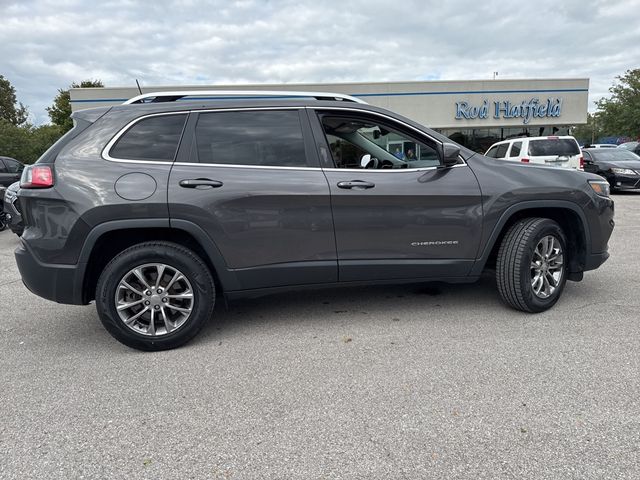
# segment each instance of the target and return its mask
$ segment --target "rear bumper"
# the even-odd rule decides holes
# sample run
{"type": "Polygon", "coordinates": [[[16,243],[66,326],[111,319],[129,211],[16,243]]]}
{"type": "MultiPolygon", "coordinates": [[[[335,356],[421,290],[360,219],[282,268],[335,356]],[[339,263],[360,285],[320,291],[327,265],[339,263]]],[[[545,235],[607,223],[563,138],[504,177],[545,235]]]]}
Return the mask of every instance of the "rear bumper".
{"type": "Polygon", "coordinates": [[[81,305],[86,303],[82,301],[82,292],[81,265],[69,265],[47,264],[42,263],[35,257],[23,240],[15,251],[15,257],[24,285],[33,293],[43,298],[59,303],[81,305]]]}

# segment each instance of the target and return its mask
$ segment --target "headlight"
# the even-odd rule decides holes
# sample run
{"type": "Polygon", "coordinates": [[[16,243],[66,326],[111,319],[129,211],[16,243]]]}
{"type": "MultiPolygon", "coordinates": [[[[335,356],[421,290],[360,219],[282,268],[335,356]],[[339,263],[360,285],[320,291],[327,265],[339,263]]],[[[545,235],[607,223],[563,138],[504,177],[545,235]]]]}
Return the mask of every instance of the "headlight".
{"type": "Polygon", "coordinates": [[[604,180],[589,180],[588,182],[593,191],[598,195],[604,197],[610,197],[610,186],[608,182],[604,180]]]}
{"type": "Polygon", "coordinates": [[[637,174],[634,170],[630,169],[622,168],[610,168],[611,172],[615,174],[626,175],[637,175],[637,174]]]}

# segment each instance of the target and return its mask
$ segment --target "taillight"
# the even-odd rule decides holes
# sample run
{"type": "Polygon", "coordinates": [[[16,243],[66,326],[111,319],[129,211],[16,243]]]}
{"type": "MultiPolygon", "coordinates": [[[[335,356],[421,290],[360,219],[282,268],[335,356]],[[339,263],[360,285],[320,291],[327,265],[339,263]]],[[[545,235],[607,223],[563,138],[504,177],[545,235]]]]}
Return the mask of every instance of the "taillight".
{"type": "Polygon", "coordinates": [[[521,161],[523,163],[529,163],[529,159],[527,158],[522,158],[521,161]]]}
{"type": "Polygon", "coordinates": [[[580,170],[584,170],[584,158],[582,155],[579,159],[579,168],[580,170]]]}
{"type": "Polygon", "coordinates": [[[41,165],[36,165],[32,166],[29,166],[24,169],[20,183],[20,188],[48,188],[54,186],[53,170],[51,166],[41,165]]]}

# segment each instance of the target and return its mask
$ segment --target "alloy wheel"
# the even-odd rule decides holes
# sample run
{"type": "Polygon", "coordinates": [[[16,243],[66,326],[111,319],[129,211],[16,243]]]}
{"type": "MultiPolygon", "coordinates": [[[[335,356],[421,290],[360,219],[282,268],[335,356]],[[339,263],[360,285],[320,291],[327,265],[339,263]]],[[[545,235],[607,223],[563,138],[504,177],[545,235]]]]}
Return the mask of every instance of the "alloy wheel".
{"type": "Polygon", "coordinates": [[[191,284],[185,275],[174,267],[160,263],[150,263],[135,267],[124,275],[117,286],[115,296],[115,307],[120,318],[125,325],[137,333],[148,336],[163,336],[171,333],[183,326],[192,313],[194,305],[194,294],[191,284]]]}
{"type": "Polygon", "coordinates": [[[564,257],[561,243],[554,235],[547,235],[539,241],[534,250],[531,265],[531,286],[534,293],[538,298],[546,299],[552,296],[560,284],[564,273],[564,257]]]}

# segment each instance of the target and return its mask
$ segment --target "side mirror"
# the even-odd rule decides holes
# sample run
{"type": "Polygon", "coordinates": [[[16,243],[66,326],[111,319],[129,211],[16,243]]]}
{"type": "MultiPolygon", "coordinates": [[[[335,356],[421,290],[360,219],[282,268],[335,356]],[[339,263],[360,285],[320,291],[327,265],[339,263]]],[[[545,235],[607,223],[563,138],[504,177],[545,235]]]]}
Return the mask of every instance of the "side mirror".
{"type": "Polygon", "coordinates": [[[450,143],[443,143],[443,167],[450,167],[459,163],[460,147],[454,144],[450,143]]]}

